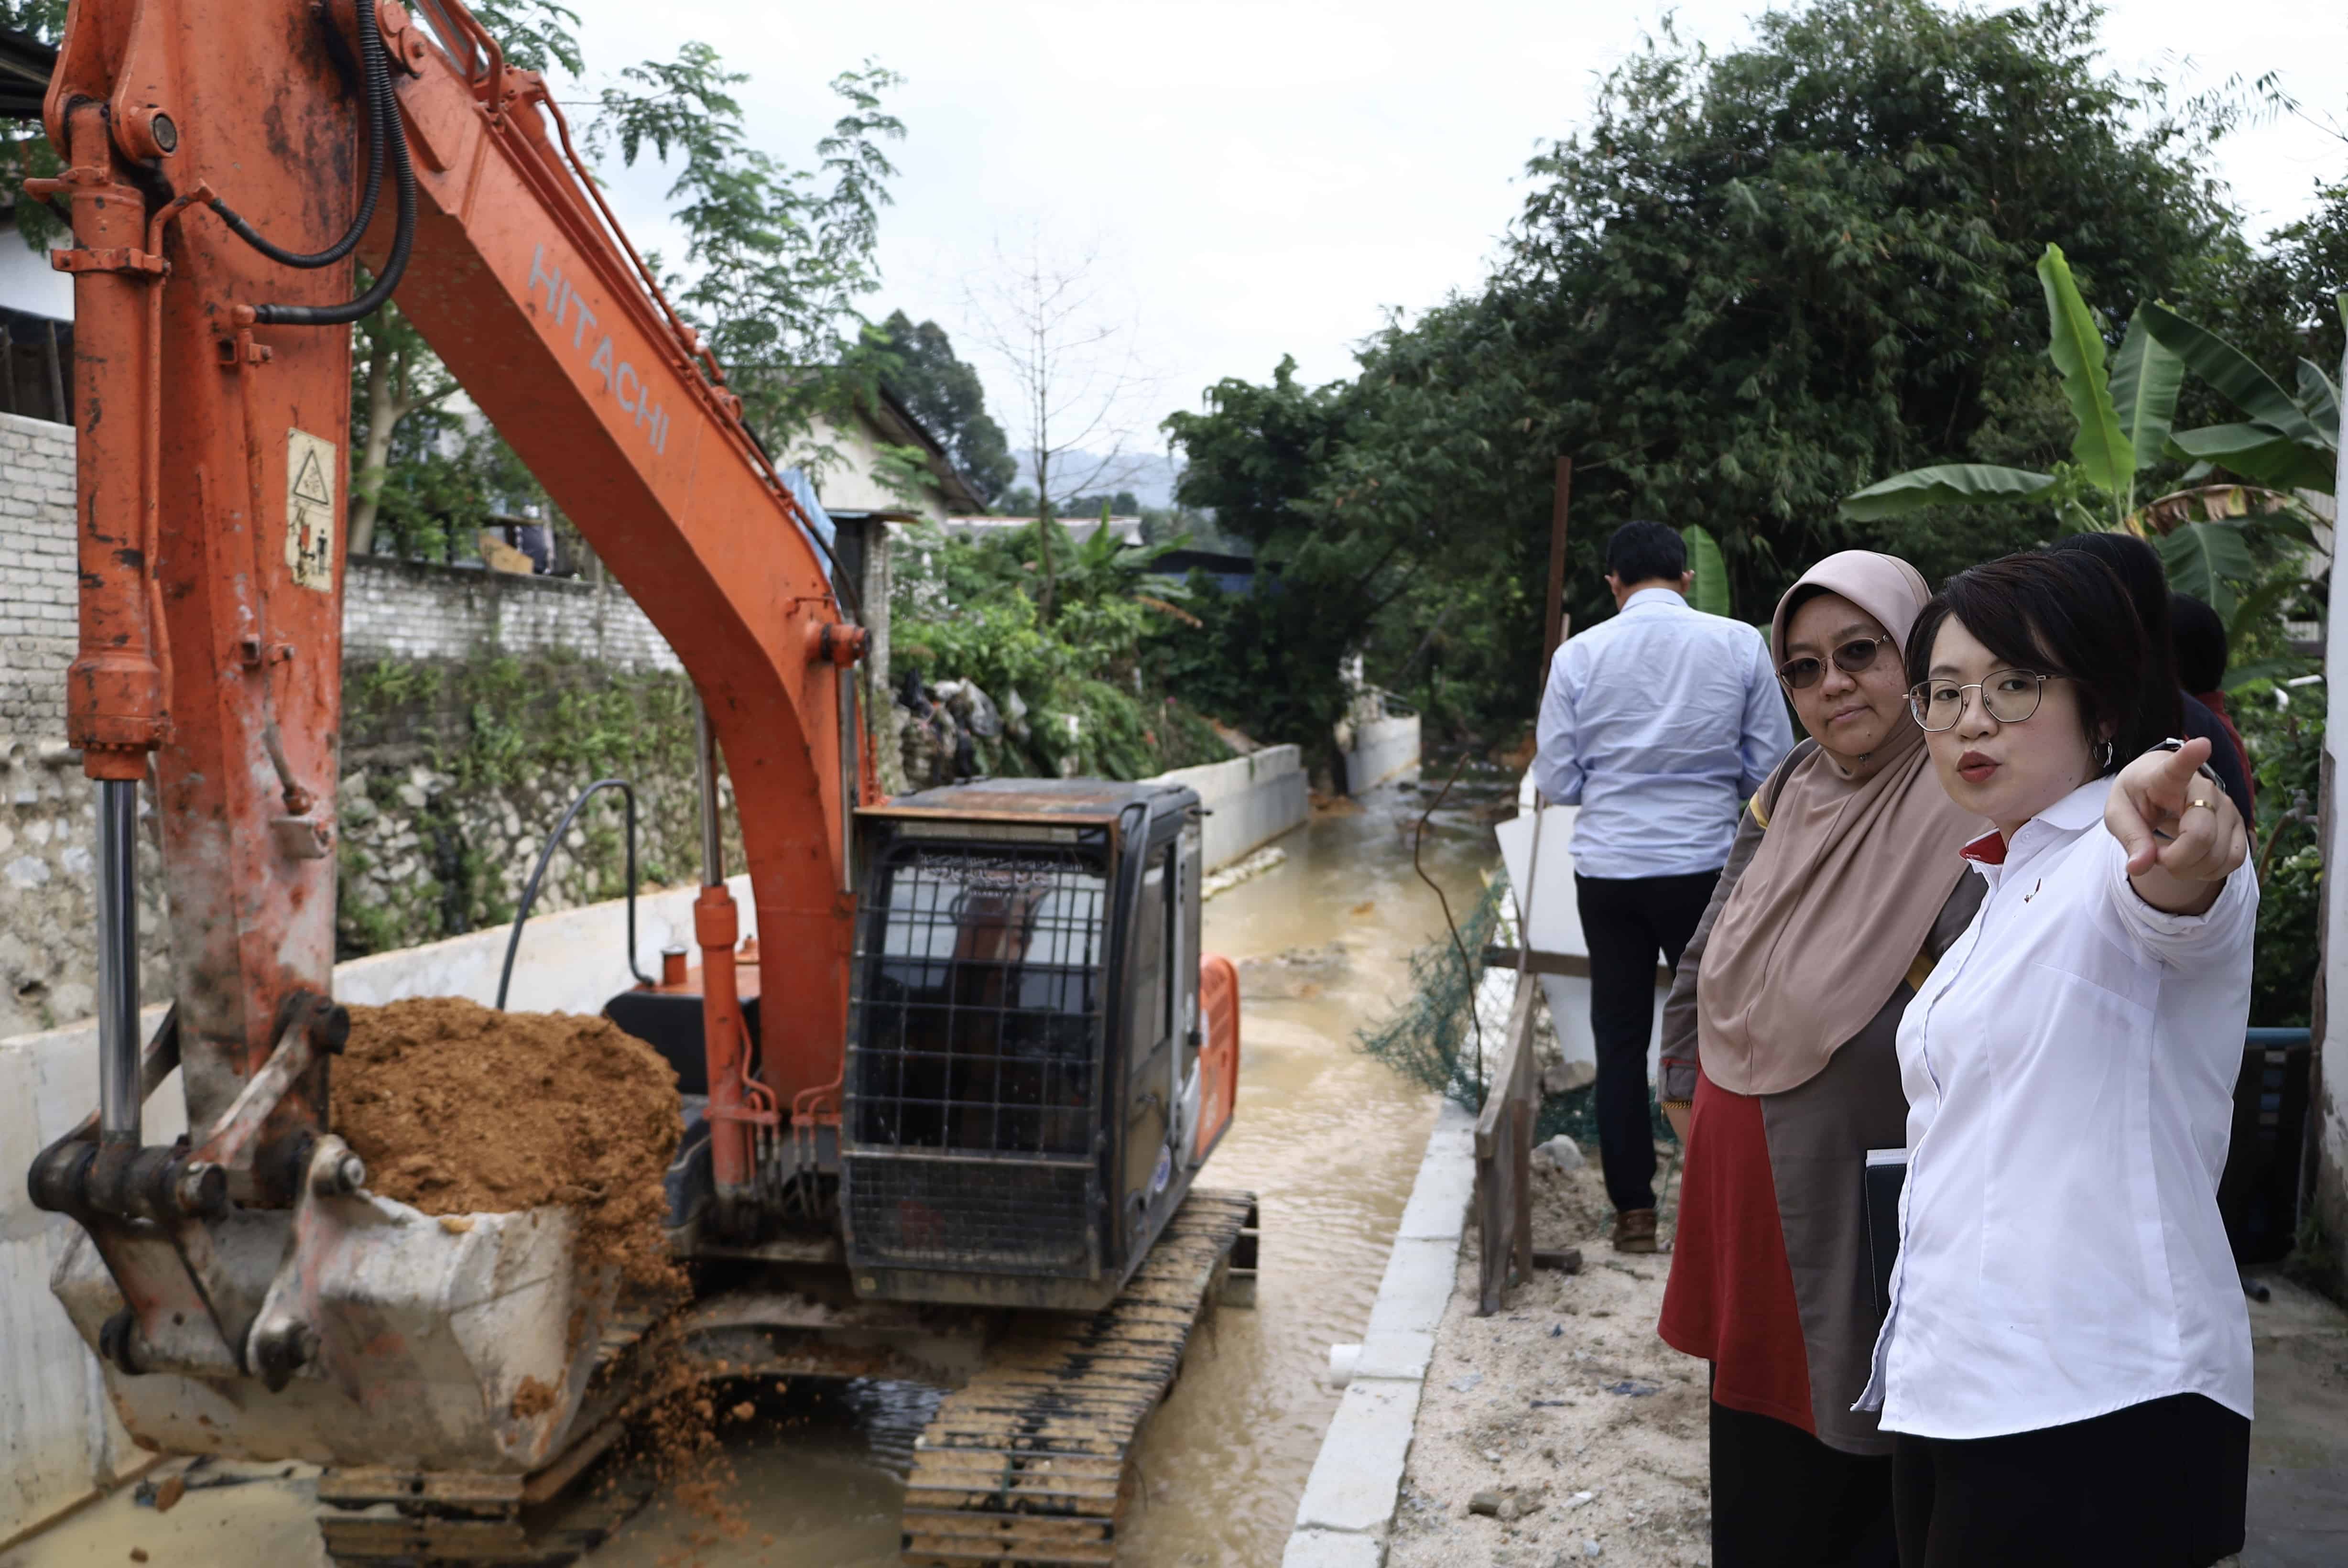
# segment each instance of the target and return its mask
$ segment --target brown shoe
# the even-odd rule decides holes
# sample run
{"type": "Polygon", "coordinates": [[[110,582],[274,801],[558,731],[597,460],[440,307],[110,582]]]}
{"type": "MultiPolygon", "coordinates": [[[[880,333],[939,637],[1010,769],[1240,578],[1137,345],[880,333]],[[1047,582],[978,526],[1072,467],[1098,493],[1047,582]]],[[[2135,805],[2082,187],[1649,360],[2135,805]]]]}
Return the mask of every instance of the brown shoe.
{"type": "Polygon", "coordinates": [[[1655,1212],[1653,1208],[1618,1212],[1612,1236],[1612,1247],[1617,1252],[1633,1253],[1653,1253],[1658,1251],[1655,1212]]]}

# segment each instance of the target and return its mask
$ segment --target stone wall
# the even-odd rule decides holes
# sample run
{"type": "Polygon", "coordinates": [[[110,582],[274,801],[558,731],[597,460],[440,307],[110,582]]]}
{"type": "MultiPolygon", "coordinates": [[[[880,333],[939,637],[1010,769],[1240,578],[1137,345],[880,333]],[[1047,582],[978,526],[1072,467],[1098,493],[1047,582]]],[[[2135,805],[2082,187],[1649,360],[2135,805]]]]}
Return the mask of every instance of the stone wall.
{"type": "MultiPolygon", "coordinates": [[[[77,640],[74,437],[70,427],[0,413],[0,1037],[86,1016],[92,1007],[94,804],[77,754],[65,745],[65,669],[75,655],[77,640]]],[[[140,852],[142,984],[155,995],[167,984],[159,866],[150,842],[140,852]]],[[[142,824],[153,821],[142,800],[142,824]]]]}
{"type": "Polygon", "coordinates": [[[682,670],[676,656],[644,613],[616,584],[528,576],[422,562],[358,556],[346,568],[344,614],[345,663],[387,659],[464,661],[489,648],[514,657],[546,653],[625,668],[682,670]]]}

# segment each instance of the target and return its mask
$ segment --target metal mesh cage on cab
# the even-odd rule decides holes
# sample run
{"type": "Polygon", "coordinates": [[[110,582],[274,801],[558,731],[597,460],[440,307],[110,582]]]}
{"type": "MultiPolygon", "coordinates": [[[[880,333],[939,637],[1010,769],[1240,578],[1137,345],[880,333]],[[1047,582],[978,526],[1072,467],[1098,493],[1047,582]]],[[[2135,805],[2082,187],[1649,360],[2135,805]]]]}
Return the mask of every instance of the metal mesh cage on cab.
{"type": "Polygon", "coordinates": [[[870,864],[860,916],[847,1071],[845,1186],[850,1259],[860,1267],[1097,1277],[1100,1270],[1097,1147],[1112,922],[1110,842],[1103,829],[1004,830],[994,825],[898,822],[870,864]]]}

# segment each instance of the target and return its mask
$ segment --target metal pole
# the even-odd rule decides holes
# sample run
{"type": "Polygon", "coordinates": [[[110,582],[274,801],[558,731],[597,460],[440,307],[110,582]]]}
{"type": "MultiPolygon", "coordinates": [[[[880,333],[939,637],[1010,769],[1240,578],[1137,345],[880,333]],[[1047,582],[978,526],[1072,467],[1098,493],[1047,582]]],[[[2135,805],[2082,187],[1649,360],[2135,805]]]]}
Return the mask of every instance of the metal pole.
{"type": "Polygon", "coordinates": [[[103,779],[98,782],[98,998],[100,1051],[101,1136],[103,1140],[138,1144],[141,1138],[139,1005],[138,930],[135,874],[138,786],[135,780],[103,779]]]}
{"type": "Polygon", "coordinates": [[[1550,662],[1567,633],[1563,608],[1566,550],[1573,459],[1563,455],[1556,459],[1556,467],[1544,648],[1540,684],[1545,689],[1550,662]]]}
{"type": "Polygon", "coordinates": [[[719,886],[726,881],[717,784],[717,753],[715,735],[705,707],[696,693],[695,704],[700,819],[703,851],[703,886],[719,886]]]}

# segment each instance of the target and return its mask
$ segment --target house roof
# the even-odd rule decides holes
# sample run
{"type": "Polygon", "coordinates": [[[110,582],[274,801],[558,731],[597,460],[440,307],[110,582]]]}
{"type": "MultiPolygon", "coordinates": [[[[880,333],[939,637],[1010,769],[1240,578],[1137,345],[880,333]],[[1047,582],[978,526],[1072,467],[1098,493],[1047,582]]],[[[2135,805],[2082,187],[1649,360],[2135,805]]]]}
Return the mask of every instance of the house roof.
{"type": "Polygon", "coordinates": [[[949,512],[982,512],[986,504],[953,461],[943,446],[892,392],[881,385],[874,406],[864,410],[891,444],[921,447],[928,455],[928,466],[943,494],[949,512]]]}
{"type": "Polygon", "coordinates": [[[0,118],[37,120],[41,117],[43,103],[57,58],[57,49],[20,31],[0,28],[0,118]]]}

